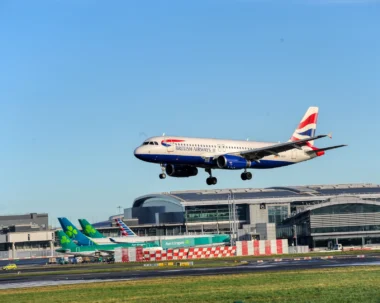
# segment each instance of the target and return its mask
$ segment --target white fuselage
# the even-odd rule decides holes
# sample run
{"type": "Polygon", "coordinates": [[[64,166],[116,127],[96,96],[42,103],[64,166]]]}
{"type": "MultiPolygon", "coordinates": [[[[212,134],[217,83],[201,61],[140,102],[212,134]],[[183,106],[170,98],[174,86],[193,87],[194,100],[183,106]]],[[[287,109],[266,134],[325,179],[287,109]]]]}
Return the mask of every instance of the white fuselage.
{"type": "MultiPolygon", "coordinates": [[[[135,156],[141,160],[154,163],[178,165],[220,169],[216,162],[216,158],[221,155],[236,155],[238,158],[240,152],[244,152],[277,144],[277,143],[216,139],[200,138],[178,137],[153,137],[148,139],[140,146],[135,151],[135,156]]],[[[301,149],[294,149],[274,155],[267,156],[256,162],[251,163],[250,166],[244,168],[255,168],[260,169],[281,167],[312,159],[316,156],[314,153],[306,153],[312,149],[306,146],[301,149]]],[[[240,169],[243,167],[227,168],[228,169],[240,169]]]]}

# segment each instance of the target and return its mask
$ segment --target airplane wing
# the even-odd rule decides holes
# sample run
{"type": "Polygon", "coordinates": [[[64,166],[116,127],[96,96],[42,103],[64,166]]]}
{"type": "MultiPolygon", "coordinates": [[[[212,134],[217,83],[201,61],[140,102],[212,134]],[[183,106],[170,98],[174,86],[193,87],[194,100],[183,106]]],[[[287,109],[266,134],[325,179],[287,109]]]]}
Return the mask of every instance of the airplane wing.
{"type": "Polygon", "coordinates": [[[325,137],[329,135],[317,135],[319,136],[311,137],[307,138],[296,141],[291,141],[268,146],[261,148],[253,149],[246,151],[241,152],[237,154],[243,157],[248,160],[255,161],[259,160],[264,157],[274,155],[278,156],[279,152],[284,152],[295,148],[298,149],[302,149],[302,146],[306,146],[309,141],[320,139],[325,137]]]}

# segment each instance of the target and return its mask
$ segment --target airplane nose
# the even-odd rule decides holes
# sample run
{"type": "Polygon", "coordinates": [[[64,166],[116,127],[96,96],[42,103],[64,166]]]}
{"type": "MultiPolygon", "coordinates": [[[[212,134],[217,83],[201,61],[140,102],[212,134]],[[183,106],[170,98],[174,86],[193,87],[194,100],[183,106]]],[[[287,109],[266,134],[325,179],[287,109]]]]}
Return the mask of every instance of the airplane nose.
{"type": "Polygon", "coordinates": [[[141,148],[139,147],[137,147],[134,152],[134,156],[139,159],[141,159],[141,148]]]}

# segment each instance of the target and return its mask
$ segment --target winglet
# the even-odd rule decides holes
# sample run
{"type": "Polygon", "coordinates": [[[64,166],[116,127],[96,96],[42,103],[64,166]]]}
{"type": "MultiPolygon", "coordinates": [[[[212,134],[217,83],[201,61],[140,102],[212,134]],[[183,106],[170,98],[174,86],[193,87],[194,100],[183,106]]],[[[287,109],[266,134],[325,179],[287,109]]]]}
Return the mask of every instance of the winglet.
{"type": "Polygon", "coordinates": [[[332,133],[330,133],[327,135],[331,140],[332,138],[332,133]]]}

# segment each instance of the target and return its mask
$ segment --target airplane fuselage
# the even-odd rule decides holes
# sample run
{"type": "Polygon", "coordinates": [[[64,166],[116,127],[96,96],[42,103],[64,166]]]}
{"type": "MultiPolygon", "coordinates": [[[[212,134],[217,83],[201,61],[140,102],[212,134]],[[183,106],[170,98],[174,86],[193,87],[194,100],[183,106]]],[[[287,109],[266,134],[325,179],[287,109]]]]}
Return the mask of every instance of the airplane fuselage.
{"type": "MultiPolygon", "coordinates": [[[[232,154],[269,146],[277,144],[278,143],[215,139],[180,137],[174,137],[153,137],[147,140],[135,150],[135,156],[139,159],[147,162],[163,164],[184,165],[207,168],[218,169],[223,169],[216,163],[216,155],[232,154]]],[[[298,149],[294,149],[274,155],[268,156],[263,158],[258,161],[251,161],[248,168],[263,169],[281,167],[312,159],[317,155],[313,153],[308,153],[303,149],[298,149]]],[[[235,169],[241,169],[240,167],[235,169]]]]}

